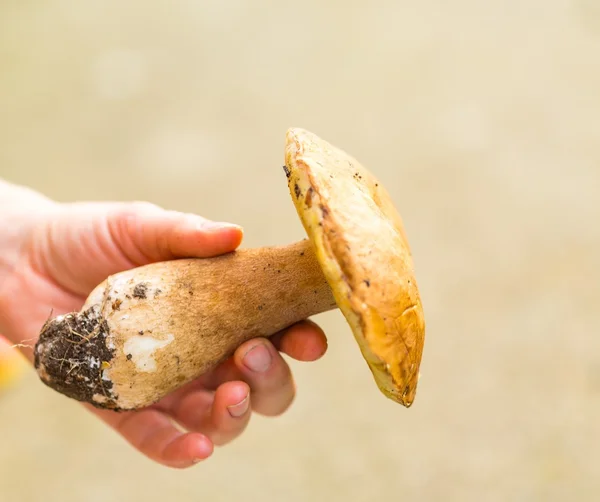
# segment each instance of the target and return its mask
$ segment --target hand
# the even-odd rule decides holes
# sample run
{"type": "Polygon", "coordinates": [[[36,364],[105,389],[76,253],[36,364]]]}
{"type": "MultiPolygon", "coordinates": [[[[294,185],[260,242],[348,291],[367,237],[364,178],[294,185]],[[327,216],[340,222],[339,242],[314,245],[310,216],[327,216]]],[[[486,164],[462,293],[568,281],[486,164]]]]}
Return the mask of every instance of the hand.
{"type": "MultiPolygon", "coordinates": [[[[215,223],[194,215],[168,211],[147,203],[92,203],[58,204],[35,198],[28,206],[26,226],[22,216],[20,229],[26,228],[21,244],[8,266],[0,264],[0,314],[0,326],[15,343],[34,344],[41,327],[49,317],[80,310],[88,294],[109,275],[148,263],[186,257],[206,258],[235,250],[242,243],[242,230],[235,225],[215,223]]],[[[118,413],[85,406],[117,431],[134,447],[149,458],[166,466],[183,469],[209,457],[215,446],[224,445],[243,433],[253,412],[271,417],[283,413],[294,400],[295,388],[291,372],[280,351],[298,360],[310,362],[321,357],[328,347],[322,329],[307,320],[271,338],[251,340],[239,347],[234,356],[212,372],[178,390],[155,405],[139,411],[118,413]],[[175,423],[186,430],[182,433],[175,423]]],[[[32,350],[26,350],[28,357],[32,357],[32,350]]]]}

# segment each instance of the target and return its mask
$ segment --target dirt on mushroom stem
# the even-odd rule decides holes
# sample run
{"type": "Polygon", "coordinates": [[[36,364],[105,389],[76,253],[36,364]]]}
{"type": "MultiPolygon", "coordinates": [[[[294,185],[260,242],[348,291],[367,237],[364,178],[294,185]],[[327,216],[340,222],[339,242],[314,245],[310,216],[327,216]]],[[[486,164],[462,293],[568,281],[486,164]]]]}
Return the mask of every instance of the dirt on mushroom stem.
{"type": "Polygon", "coordinates": [[[93,404],[102,405],[102,408],[118,409],[111,381],[103,379],[103,370],[109,367],[115,351],[107,345],[107,338],[110,333],[109,326],[101,314],[99,307],[92,307],[80,313],[73,313],[50,320],[44,325],[34,351],[34,365],[43,383],[61,393],[76,400],[93,404]],[[98,403],[98,395],[102,402],[98,403]]]}

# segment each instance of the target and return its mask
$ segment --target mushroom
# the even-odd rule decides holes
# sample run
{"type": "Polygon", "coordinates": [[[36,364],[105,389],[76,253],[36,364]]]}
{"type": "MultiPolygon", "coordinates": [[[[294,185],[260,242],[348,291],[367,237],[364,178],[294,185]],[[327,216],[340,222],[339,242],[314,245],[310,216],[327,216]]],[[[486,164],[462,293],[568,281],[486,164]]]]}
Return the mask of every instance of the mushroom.
{"type": "Polygon", "coordinates": [[[41,380],[51,388],[71,398],[118,411],[146,407],[225,361],[244,342],[254,337],[271,336],[292,324],[338,307],[348,323],[380,391],[389,398],[409,408],[415,397],[424,342],[425,324],[412,258],[402,221],[384,187],[356,159],[308,131],[296,128],[287,131],[285,147],[285,172],[293,201],[308,238],[287,246],[243,249],[216,258],[175,260],[147,265],[110,276],[92,291],[80,312],[55,317],[43,326],[35,350],[35,367],[41,380]]]}

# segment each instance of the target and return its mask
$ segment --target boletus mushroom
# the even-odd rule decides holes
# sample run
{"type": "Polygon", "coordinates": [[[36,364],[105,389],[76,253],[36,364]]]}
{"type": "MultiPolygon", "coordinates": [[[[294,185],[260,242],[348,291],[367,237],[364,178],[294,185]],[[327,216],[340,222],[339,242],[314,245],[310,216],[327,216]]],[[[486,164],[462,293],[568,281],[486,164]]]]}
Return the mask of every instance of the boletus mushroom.
{"type": "Polygon", "coordinates": [[[108,409],[130,410],[148,406],[223,362],[244,342],[254,337],[271,336],[292,324],[338,307],[347,321],[382,394],[408,408],[415,398],[424,341],[425,325],[422,306],[413,267],[413,261],[401,219],[388,193],[377,179],[354,158],[308,131],[291,128],[286,135],[284,169],[292,198],[308,239],[287,246],[240,250],[215,258],[177,260],[152,264],[113,275],[93,290],[80,312],[59,316],[44,324],[35,348],[35,367],[43,383],[68,397],[108,409]]]}

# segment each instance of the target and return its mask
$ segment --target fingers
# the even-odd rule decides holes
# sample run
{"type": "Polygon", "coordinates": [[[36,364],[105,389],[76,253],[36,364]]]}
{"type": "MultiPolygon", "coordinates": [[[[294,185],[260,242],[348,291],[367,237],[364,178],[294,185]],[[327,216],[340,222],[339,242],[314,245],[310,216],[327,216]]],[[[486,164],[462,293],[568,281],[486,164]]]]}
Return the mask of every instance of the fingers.
{"type": "Polygon", "coordinates": [[[89,408],[108,424],[117,430],[131,445],[148,458],[168,467],[177,468],[187,468],[209,457],[213,451],[213,445],[209,438],[202,434],[196,433],[185,433],[178,430],[166,414],[156,409],[149,409],[121,414],[108,411],[95,410],[89,406],[89,408]]]}
{"type": "Polygon", "coordinates": [[[267,339],[259,338],[245,343],[238,348],[233,357],[214,371],[187,387],[185,395],[177,392],[178,398],[167,397],[164,402],[170,409],[169,413],[188,430],[203,431],[216,444],[222,445],[238,436],[246,427],[252,411],[268,416],[279,415],[288,409],[295,396],[295,387],[289,366],[274,346],[267,339]],[[213,398],[204,388],[216,388],[213,398]]]}
{"type": "MultiPolygon", "coordinates": [[[[322,329],[312,321],[303,321],[275,335],[268,340],[276,349],[299,361],[315,361],[322,357],[327,350],[327,339],[322,329]]],[[[211,389],[215,389],[224,382],[243,379],[244,374],[237,365],[235,358],[230,358],[209,373],[204,375],[198,380],[189,384],[194,388],[202,387],[211,389]]],[[[244,349],[245,345],[238,348],[238,352],[244,349]]],[[[185,392],[189,390],[186,385],[185,392]]]]}
{"type": "Polygon", "coordinates": [[[252,410],[267,416],[276,416],[284,412],[292,404],[295,394],[295,387],[289,366],[275,347],[266,338],[257,338],[242,344],[236,351],[233,357],[211,373],[204,376],[199,380],[199,384],[209,388],[216,389],[225,382],[246,382],[251,389],[252,410]]]}
{"type": "Polygon", "coordinates": [[[230,442],[242,434],[248,425],[252,411],[268,416],[276,416],[287,410],[294,400],[296,390],[290,368],[278,350],[300,361],[313,361],[320,358],[327,351],[327,340],[321,328],[309,321],[303,321],[274,336],[270,341],[264,338],[253,339],[240,346],[232,357],[211,373],[167,396],[158,406],[142,411],[119,414],[90,408],[106,422],[117,430],[134,447],[149,458],[166,466],[177,468],[188,467],[210,456],[213,451],[213,445],[223,445],[230,442]],[[184,428],[192,432],[185,433],[176,428],[171,419],[175,420],[184,428]]]}
{"type": "Polygon", "coordinates": [[[247,342],[237,349],[235,355],[210,373],[200,379],[197,384],[212,389],[216,389],[225,382],[234,381],[246,381],[251,389],[253,410],[264,415],[273,416],[283,413],[292,403],[295,396],[295,387],[289,366],[279,353],[278,349],[291,357],[300,361],[315,361],[324,355],[327,349],[327,339],[321,328],[311,321],[304,321],[293,326],[276,335],[269,340],[261,338],[247,342]]]}
{"type": "Polygon", "coordinates": [[[191,391],[176,404],[171,412],[174,419],[187,429],[193,431],[201,432],[210,438],[213,443],[220,446],[230,442],[239,436],[246,428],[251,417],[250,396],[250,388],[245,382],[233,382],[224,383],[213,394],[205,390],[191,391]]]}
{"type": "Polygon", "coordinates": [[[272,337],[271,341],[278,350],[297,360],[306,362],[315,361],[321,358],[327,350],[327,339],[325,334],[319,326],[313,322],[308,320],[296,324],[272,337]]]}
{"type": "MultiPolygon", "coordinates": [[[[327,339],[322,329],[312,321],[302,321],[271,337],[268,342],[272,344],[276,349],[297,360],[306,362],[315,361],[322,357],[327,351],[327,339]]],[[[189,385],[196,387],[201,386],[206,388],[215,389],[224,382],[243,379],[243,374],[238,367],[234,358],[230,358],[220,365],[216,369],[189,385]]],[[[244,345],[237,350],[243,350],[244,345]]]]}
{"type": "Polygon", "coordinates": [[[250,387],[252,395],[252,409],[262,415],[271,416],[279,415],[288,409],[295,397],[295,387],[290,368],[275,347],[266,339],[259,338],[247,342],[238,348],[233,357],[235,365],[241,377],[250,387]]]}
{"type": "Polygon", "coordinates": [[[290,368],[277,349],[298,361],[315,361],[324,355],[327,349],[327,339],[321,328],[311,321],[303,321],[274,336],[270,341],[264,338],[259,338],[246,342],[237,349],[231,361],[213,375],[222,381],[227,378],[246,381],[250,387],[252,399],[252,409],[262,415],[271,416],[279,415],[287,410],[295,399],[296,389],[290,368]]]}
{"type": "Polygon", "coordinates": [[[203,258],[220,255],[234,250],[242,243],[243,231],[239,226],[229,223],[214,222],[196,215],[166,210],[149,203],[130,203],[122,205],[110,214],[109,223],[111,234],[124,254],[137,265],[176,258],[194,257],[203,258]]]}

